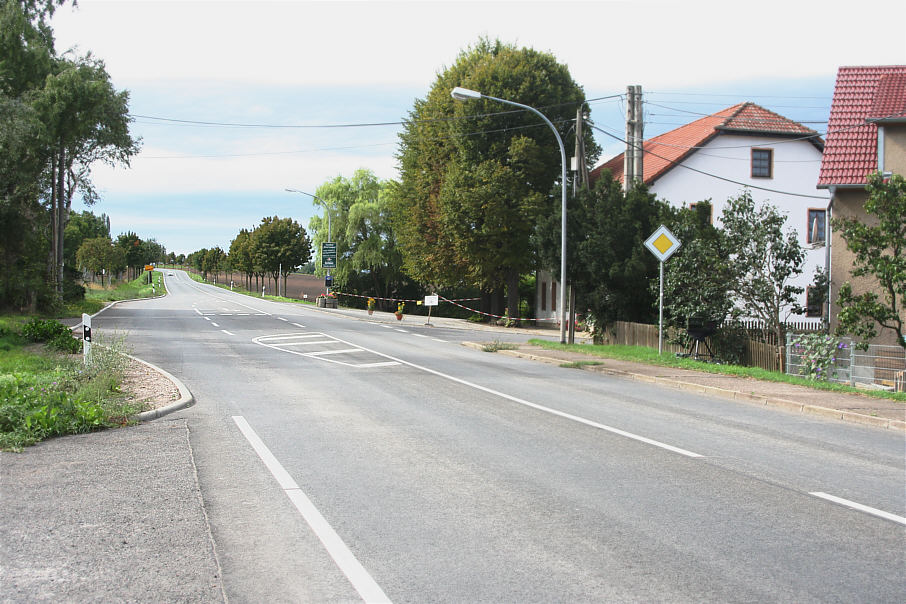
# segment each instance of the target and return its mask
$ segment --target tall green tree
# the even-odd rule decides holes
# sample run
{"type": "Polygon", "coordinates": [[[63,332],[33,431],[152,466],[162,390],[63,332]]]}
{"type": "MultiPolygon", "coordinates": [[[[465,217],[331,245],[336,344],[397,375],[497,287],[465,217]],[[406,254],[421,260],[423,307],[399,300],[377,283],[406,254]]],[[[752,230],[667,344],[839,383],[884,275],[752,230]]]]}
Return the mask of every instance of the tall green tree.
{"type": "Polygon", "coordinates": [[[138,237],[136,233],[130,231],[117,236],[116,243],[123,250],[126,262],[126,266],[130,271],[129,278],[136,278],[143,268],[145,262],[142,247],[142,240],[138,237]]]}
{"type": "MultiPolygon", "coordinates": [[[[568,211],[567,267],[568,279],[576,288],[576,307],[585,310],[594,323],[596,336],[602,335],[607,326],[618,320],[649,323],[657,316],[657,299],[649,284],[658,277],[658,262],[642,243],[663,222],[669,221],[672,211],[665,202],[660,201],[643,186],[636,187],[626,193],[606,170],[591,189],[581,188],[571,201],[568,211]]],[[[539,229],[540,247],[545,264],[559,267],[560,241],[560,212],[556,211],[541,221],[539,229]]],[[[560,278],[558,269],[554,275],[560,278]]]]}
{"type": "Polygon", "coordinates": [[[681,247],[665,264],[664,302],[665,314],[665,324],[680,329],[686,329],[688,318],[693,317],[714,321],[719,325],[734,313],[735,307],[732,294],[732,273],[730,269],[731,251],[724,232],[711,223],[712,205],[708,201],[697,203],[694,208],[680,210],[670,227],[681,243],[681,247]]]}
{"type": "MultiPolygon", "coordinates": [[[[551,213],[558,202],[551,194],[561,169],[557,143],[548,126],[533,114],[488,100],[459,103],[450,98],[451,89],[461,86],[540,109],[555,125],[568,146],[571,140],[570,131],[578,107],[584,104],[584,91],[571,77],[568,70],[550,54],[484,39],[461,53],[454,64],[439,75],[426,98],[417,100],[401,135],[399,153],[401,180],[392,195],[392,216],[406,272],[420,282],[444,286],[475,285],[499,298],[507,290],[509,311],[518,317],[518,276],[535,268],[536,256],[530,237],[539,217],[551,213]]],[[[589,138],[586,142],[590,162],[597,157],[598,147],[589,138]]]]}
{"type": "Polygon", "coordinates": [[[56,299],[42,295],[45,288],[35,288],[33,274],[45,269],[43,281],[53,283],[58,294],[64,291],[65,229],[74,195],[78,192],[89,205],[98,199],[90,178],[91,167],[97,161],[128,164],[129,157],[138,151],[138,142],[129,135],[128,94],[113,89],[103,64],[89,55],[84,57],[58,56],[54,50],[49,18],[60,2],[56,0],[0,0],[0,133],[0,154],[9,159],[9,166],[0,166],[0,230],[19,233],[3,246],[3,268],[11,273],[12,292],[5,287],[0,293],[1,305],[48,297],[41,305],[52,305],[56,299]]]}
{"type": "Polygon", "coordinates": [[[731,255],[729,267],[732,275],[732,293],[746,315],[761,320],[765,326],[765,332],[773,334],[779,344],[783,340],[783,322],[791,314],[801,314],[802,308],[797,299],[805,289],[793,284],[793,279],[802,273],[805,253],[800,244],[795,230],[784,230],[786,219],[775,206],[765,203],[758,207],[747,189],[737,197],[729,199],[722,212],[721,220],[731,255]]]}
{"type": "Polygon", "coordinates": [[[122,248],[113,244],[109,237],[102,236],[93,238],[87,238],[80,245],[76,254],[76,260],[80,268],[91,272],[94,276],[101,275],[101,286],[105,284],[105,274],[111,277],[125,268],[125,254],[122,248]]]}
{"type": "Polygon", "coordinates": [[[251,279],[254,273],[254,266],[251,251],[251,232],[243,228],[231,242],[228,253],[233,267],[244,274],[246,278],[246,288],[251,290],[251,279]]]}
{"type": "Polygon", "coordinates": [[[868,279],[873,286],[867,291],[857,294],[848,280],[841,286],[838,296],[838,303],[842,308],[838,316],[840,331],[868,340],[877,336],[879,327],[891,330],[896,334],[898,343],[906,349],[906,333],[904,333],[906,285],[906,179],[895,173],[887,180],[879,173],[869,175],[867,189],[869,196],[864,207],[873,220],[869,222],[848,218],[836,218],[832,220],[833,227],[839,230],[848,248],[855,256],[851,276],[868,279]]]}
{"type": "MultiPolygon", "coordinates": [[[[340,176],[318,187],[314,204],[324,209],[324,215],[313,217],[309,224],[315,250],[319,250],[321,243],[327,241],[327,211],[331,214],[330,223],[333,241],[337,243],[338,265],[332,272],[335,286],[345,292],[387,298],[414,295],[411,282],[402,271],[402,256],[398,247],[390,217],[389,195],[392,183],[378,179],[370,170],[358,169],[350,179],[340,176]]],[[[317,269],[317,274],[326,274],[325,269],[317,269]]]]}
{"type": "Polygon", "coordinates": [[[286,274],[296,269],[308,261],[311,255],[311,242],[304,228],[291,218],[264,217],[251,236],[251,253],[254,263],[271,276],[275,285],[275,293],[281,269],[284,276],[284,292],[286,283],[286,274]]]}

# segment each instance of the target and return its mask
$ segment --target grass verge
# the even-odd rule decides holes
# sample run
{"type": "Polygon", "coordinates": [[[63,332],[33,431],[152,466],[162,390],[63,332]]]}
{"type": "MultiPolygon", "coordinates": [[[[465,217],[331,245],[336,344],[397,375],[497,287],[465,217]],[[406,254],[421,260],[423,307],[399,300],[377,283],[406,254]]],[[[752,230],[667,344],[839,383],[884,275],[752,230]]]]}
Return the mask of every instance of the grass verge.
{"type": "Polygon", "coordinates": [[[528,343],[550,350],[565,350],[605,358],[629,361],[658,366],[686,369],[710,373],[752,378],[766,381],[799,385],[819,390],[859,394],[876,398],[888,399],[906,403],[906,393],[898,393],[874,390],[860,389],[838,383],[818,381],[757,368],[731,365],[720,365],[684,358],[679,358],[671,354],[659,355],[654,348],[618,345],[564,344],[540,339],[531,339],[528,343]]]}
{"type": "Polygon", "coordinates": [[[152,271],[153,282],[149,285],[146,273],[129,282],[121,282],[114,287],[96,288],[89,288],[83,300],[66,305],[61,316],[72,317],[79,317],[83,313],[91,315],[99,311],[109,303],[115,301],[152,297],[166,293],[166,289],[163,282],[161,271],[152,271]]]}
{"type": "Polygon", "coordinates": [[[123,402],[123,396],[119,391],[126,360],[114,347],[94,347],[91,365],[84,365],[81,355],[60,353],[46,346],[29,342],[22,336],[23,317],[0,317],[0,434],[0,450],[17,451],[49,437],[87,432],[130,423],[129,418],[141,410],[123,402]]]}
{"type": "Polygon", "coordinates": [[[315,302],[311,300],[302,300],[294,298],[266,294],[263,296],[258,292],[253,292],[234,284],[231,290],[229,285],[222,283],[211,283],[206,281],[199,275],[193,272],[186,271],[190,278],[197,282],[215,286],[216,287],[252,297],[261,299],[265,299],[274,301],[313,305],[315,302]]]}

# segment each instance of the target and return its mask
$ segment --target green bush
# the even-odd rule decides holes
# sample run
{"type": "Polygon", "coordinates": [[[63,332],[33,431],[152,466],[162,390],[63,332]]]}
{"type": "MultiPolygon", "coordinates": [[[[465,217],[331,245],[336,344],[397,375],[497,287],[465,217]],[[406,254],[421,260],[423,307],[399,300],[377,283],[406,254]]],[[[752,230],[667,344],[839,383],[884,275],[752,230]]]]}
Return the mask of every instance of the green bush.
{"type": "Polygon", "coordinates": [[[81,351],[81,342],[73,337],[70,329],[57,321],[53,320],[32,319],[22,327],[22,334],[28,339],[35,342],[44,342],[54,349],[71,354],[75,354],[81,351]]]}
{"type": "Polygon", "coordinates": [[[35,318],[31,320],[23,326],[22,333],[26,338],[34,342],[48,342],[62,335],[72,335],[68,327],[53,319],[45,320],[35,318]]]}

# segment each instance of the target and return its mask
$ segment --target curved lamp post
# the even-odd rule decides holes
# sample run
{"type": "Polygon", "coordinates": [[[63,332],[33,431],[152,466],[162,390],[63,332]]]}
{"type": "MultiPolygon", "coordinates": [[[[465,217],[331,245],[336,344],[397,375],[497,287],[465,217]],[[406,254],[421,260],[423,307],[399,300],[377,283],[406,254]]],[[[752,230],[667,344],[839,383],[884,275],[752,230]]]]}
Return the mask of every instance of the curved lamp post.
{"type": "MultiPolygon", "coordinates": [[[[328,234],[327,241],[331,242],[331,215],[329,206],[326,201],[316,195],[295,189],[287,188],[284,191],[289,192],[299,193],[313,198],[323,203],[327,211],[328,217],[328,234]]],[[[327,268],[327,275],[331,276],[330,268],[327,268]]],[[[325,287],[328,294],[330,293],[330,287],[325,287]]]]}
{"type": "Polygon", "coordinates": [[[566,326],[567,322],[566,307],[566,265],[567,199],[566,183],[567,179],[566,155],[564,146],[559,133],[549,119],[536,109],[530,106],[507,100],[483,94],[479,92],[455,86],[451,93],[453,98],[460,101],[473,100],[484,98],[521,108],[532,112],[540,117],[552,130],[559,146],[561,158],[562,172],[561,188],[562,196],[561,219],[561,267],[560,274],[561,278],[560,289],[560,344],[566,343],[566,326]]]}

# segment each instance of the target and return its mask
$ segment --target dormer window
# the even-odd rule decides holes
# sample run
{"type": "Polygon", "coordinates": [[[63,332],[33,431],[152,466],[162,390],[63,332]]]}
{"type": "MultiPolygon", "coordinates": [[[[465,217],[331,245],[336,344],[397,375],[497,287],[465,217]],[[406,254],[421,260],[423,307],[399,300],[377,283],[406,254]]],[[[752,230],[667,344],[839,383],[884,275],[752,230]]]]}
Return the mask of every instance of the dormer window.
{"type": "Polygon", "coordinates": [[[752,149],[751,151],[751,176],[754,178],[772,178],[773,149],[752,149]]]}

